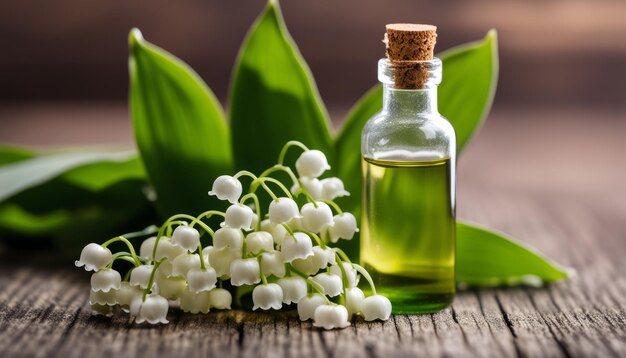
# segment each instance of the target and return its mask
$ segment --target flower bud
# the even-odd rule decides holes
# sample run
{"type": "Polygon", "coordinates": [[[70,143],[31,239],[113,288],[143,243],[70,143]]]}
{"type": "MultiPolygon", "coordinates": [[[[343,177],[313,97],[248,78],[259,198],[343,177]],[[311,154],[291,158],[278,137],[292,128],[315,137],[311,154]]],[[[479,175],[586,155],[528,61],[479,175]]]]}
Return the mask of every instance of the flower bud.
{"type": "Polygon", "coordinates": [[[186,288],[181,295],[179,299],[180,308],[185,312],[189,312],[194,314],[201,313],[208,313],[210,310],[210,291],[205,291],[196,293],[186,288]]]}
{"type": "Polygon", "coordinates": [[[199,255],[195,254],[185,254],[177,257],[173,260],[172,265],[172,271],[170,275],[180,277],[186,277],[189,270],[193,268],[200,268],[200,259],[199,255]]]}
{"type": "Polygon", "coordinates": [[[131,286],[139,287],[142,289],[147,289],[154,265],[142,265],[132,269],[129,281],[131,286]]]}
{"type": "Polygon", "coordinates": [[[256,255],[262,251],[269,252],[274,251],[274,243],[272,235],[270,233],[263,231],[256,231],[258,232],[253,232],[247,235],[246,239],[246,253],[251,253],[256,255]]]}
{"type": "Polygon", "coordinates": [[[284,197],[281,197],[276,200],[272,200],[269,206],[269,218],[271,223],[276,224],[283,224],[288,222],[292,219],[300,216],[297,203],[292,199],[284,197]]]}
{"type": "Polygon", "coordinates": [[[267,276],[273,275],[277,277],[281,277],[285,276],[286,271],[285,270],[284,258],[281,252],[275,251],[277,252],[265,253],[262,254],[261,267],[263,273],[267,276]]]}
{"type": "Polygon", "coordinates": [[[361,312],[363,316],[366,321],[372,321],[377,319],[384,320],[388,320],[391,314],[392,308],[391,303],[387,297],[379,295],[372,295],[364,299],[361,306],[361,312]]]}
{"type": "Polygon", "coordinates": [[[357,224],[356,219],[351,213],[344,212],[344,213],[333,216],[333,224],[328,229],[329,234],[331,242],[336,243],[340,239],[351,240],[356,232],[358,232],[357,224]]]}
{"type": "Polygon", "coordinates": [[[211,267],[206,267],[206,269],[196,268],[189,270],[187,277],[188,287],[190,291],[198,293],[198,292],[209,291],[216,287],[217,279],[217,275],[215,270],[211,267]]]}
{"type": "Polygon", "coordinates": [[[213,182],[212,190],[207,193],[210,195],[214,195],[220,200],[227,200],[233,204],[237,203],[243,191],[241,182],[237,179],[232,176],[226,175],[222,175],[215,179],[214,184],[213,182]]]}
{"type": "Polygon", "coordinates": [[[81,252],[79,260],[75,261],[75,267],[84,267],[86,271],[96,271],[106,267],[111,261],[112,255],[111,251],[107,248],[95,243],[91,243],[85,246],[81,252]]]}
{"type": "Polygon", "coordinates": [[[230,268],[231,284],[234,286],[257,284],[261,281],[260,274],[260,269],[259,264],[256,258],[252,258],[248,259],[237,259],[232,262],[230,268]]]}
{"type": "Polygon", "coordinates": [[[307,150],[302,153],[295,163],[296,168],[300,177],[307,177],[316,178],[323,174],[325,171],[330,169],[327,159],[324,153],[318,150],[307,150]]]}
{"type": "Polygon", "coordinates": [[[348,321],[348,312],[345,306],[332,304],[332,305],[324,304],[316,308],[314,315],[314,320],[313,325],[317,327],[322,327],[325,329],[344,328],[351,324],[348,321]]]}
{"type": "Polygon", "coordinates": [[[172,235],[171,242],[173,244],[183,248],[188,251],[193,252],[198,248],[200,241],[200,235],[198,231],[194,228],[183,225],[179,225],[174,231],[172,235]]]}
{"type": "Polygon", "coordinates": [[[244,236],[240,229],[237,229],[229,227],[224,227],[216,230],[214,236],[213,243],[216,249],[221,249],[226,247],[235,250],[240,250],[243,244],[244,236]]]}
{"type": "Polygon", "coordinates": [[[231,309],[232,300],[232,296],[228,290],[221,288],[217,288],[209,291],[209,299],[211,307],[217,309],[231,309]]]}
{"type": "Polygon", "coordinates": [[[183,293],[187,286],[185,279],[182,277],[168,277],[164,275],[157,272],[156,279],[156,284],[158,288],[158,293],[167,299],[172,300],[178,299],[183,293]]]}
{"type": "Polygon", "coordinates": [[[153,251],[156,240],[156,236],[153,236],[149,238],[144,240],[141,245],[140,248],[139,252],[139,256],[145,260],[151,260],[153,256],[153,251]]]}
{"type": "Polygon", "coordinates": [[[327,178],[320,181],[320,183],[322,188],[321,193],[321,197],[323,200],[327,200],[331,201],[339,197],[349,196],[351,194],[345,190],[344,183],[339,178],[335,177],[330,177],[332,178],[327,178]]]}
{"type": "Polygon", "coordinates": [[[91,276],[91,289],[94,291],[99,291],[108,292],[112,289],[119,289],[121,284],[121,276],[119,272],[115,270],[109,269],[105,269],[98,271],[91,276]]]}
{"type": "Polygon", "coordinates": [[[251,230],[251,226],[255,215],[252,209],[248,206],[241,204],[233,204],[226,210],[224,223],[228,227],[235,229],[243,229],[247,231],[251,230]]]}
{"type": "Polygon", "coordinates": [[[324,228],[333,224],[333,217],[332,212],[330,208],[326,203],[320,202],[316,202],[317,207],[315,207],[313,203],[308,203],[304,205],[301,210],[302,217],[302,221],[305,229],[312,232],[318,233],[324,228]]]}
{"type": "Polygon", "coordinates": [[[297,232],[292,236],[287,237],[283,242],[281,246],[281,252],[284,258],[285,262],[290,262],[296,259],[304,259],[312,255],[313,255],[312,246],[312,242],[309,236],[304,233],[297,232]]]}
{"type": "Polygon", "coordinates": [[[353,287],[351,288],[347,288],[345,293],[346,301],[346,306],[348,313],[350,317],[361,312],[362,303],[365,297],[363,291],[357,287],[353,287]]]}
{"type": "Polygon", "coordinates": [[[312,277],[312,280],[322,286],[323,290],[325,294],[331,297],[337,296],[343,292],[342,279],[338,276],[334,275],[324,272],[312,277]]]}
{"type": "Polygon", "coordinates": [[[307,292],[307,284],[305,279],[301,277],[297,276],[292,276],[279,279],[277,283],[283,290],[283,303],[287,304],[292,303],[298,303],[302,298],[306,296],[307,292]]]}
{"type": "Polygon", "coordinates": [[[146,297],[144,302],[141,297],[135,298],[131,305],[131,315],[136,316],[136,323],[140,323],[147,322],[151,324],[164,323],[168,323],[166,317],[169,307],[168,301],[164,297],[153,294],[146,297]]]}
{"type": "Polygon", "coordinates": [[[318,307],[326,304],[326,299],[320,294],[316,293],[309,296],[306,296],[300,299],[297,305],[297,310],[300,320],[303,321],[314,318],[315,312],[318,307]]]}
{"type": "Polygon", "coordinates": [[[253,290],[252,294],[253,304],[254,302],[253,310],[257,310],[259,307],[263,310],[273,309],[278,310],[282,307],[283,295],[282,287],[277,284],[273,283],[266,284],[268,285],[263,284],[256,286],[253,290]]]}
{"type": "MultiPolygon", "coordinates": [[[[314,200],[322,200],[322,188],[323,190],[322,184],[319,179],[315,178],[305,177],[300,177],[298,179],[304,188],[314,200]]],[[[291,192],[295,195],[298,190],[300,189],[300,185],[296,182],[291,188],[291,192]]]]}

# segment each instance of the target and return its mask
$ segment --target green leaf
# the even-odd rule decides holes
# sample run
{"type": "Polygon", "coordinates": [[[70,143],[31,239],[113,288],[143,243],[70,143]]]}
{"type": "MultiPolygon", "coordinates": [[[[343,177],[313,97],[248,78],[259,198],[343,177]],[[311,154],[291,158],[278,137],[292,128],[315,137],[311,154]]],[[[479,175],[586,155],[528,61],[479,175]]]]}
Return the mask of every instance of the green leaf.
{"type": "MultiPolygon", "coordinates": [[[[481,41],[465,44],[444,52],[439,56],[443,62],[443,80],[438,91],[439,97],[438,102],[440,111],[454,126],[457,136],[457,148],[461,151],[467,142],[480,126],[489,112],[495,91],[498,74],[497,36],[495,30],[490,30],[485,38],[481,41]]],[[[338,175],[344,182],[347,190],[352,193],[361,193],[361,167],[360,146],[362,128],[371,117],[382,109],[382,85],[376,85],[355,104],[349,113],[335,141],[335,162],[338,167],[338,175]]],[[[357,210],[360,206],[360,195],[352,195],[346,199],[346,210],[357,210]]]]}
{"type": "Polygon", "coordinates": [[[564,279],[570,276],[571,270],[560,268],[536,251],[523,246],[509,238],[504,234],[486,228],[463,222],[457,222],[457,262],[456,279],[459,283],[476,286],[491,286],[524,284],[537,285],[543,282],[552,282],[564,279]]]}
{"type": "Polygon", "coordinates": [[[310,147],[318,149],[329,155],[333,152],[327,112],[322,102],[310,71],[287,30],[277,1],[270,0],[262,13],[253,26],[240,50],[231,87],[230,104],[231,133],[236,168],[258,172],[273,165],[283,145],[290,140],[298,140],[310,147]]]}
{"type": "Polygon", "coordinates": [[[35,153],[25,148],[20,147],[4,146],[0,146],[0,166],[2,166],[24,160],[29,159],[35,156],[35,153]]]}
{"type": "Polygon", "coordinates": [[[230,140],[220,105],[214,95],[197,74],[188,66],[176,57],[144,40],[139,30],[133,29],[129,35],[130,57],[130,78],[131,88],[130,95],[131,109],[136,140],[145,168],[157,194],[157,204],[162,213],[168,215],[181,212],[195,214],[205,210],[213,202],[207,194],[213,180],[218,176],[230,171],[232,167],[230,140]]]}
{"type": "MultiPolygon", "coordinates": [[[[132,159],[136,154],[132,151],[113,151],[109,152],[67,152],[36,157],[6,165],[0,168],[0,202],[28,189],[38,186],[71,170],[85,165],[105,162],[114,163],[122,163],[132,159]]],[[[73,179],[84,183],[90,179],[80,178],[80,174],[74,174],[73,179]]],[[[92,179],[95,183],[101,179],[94,177],[92,179]]]]}
{"type": "Polygon", "coordinates": [[[126,180],[145,180],[146,176],[140,159],[136,156],[132,156],[128,160],[116,162],[111,162],[103,161],[84,165],[69,171],[63,175],[63,179],[72,184],[92,191],[100,191],[116,183],[126,180]]]}

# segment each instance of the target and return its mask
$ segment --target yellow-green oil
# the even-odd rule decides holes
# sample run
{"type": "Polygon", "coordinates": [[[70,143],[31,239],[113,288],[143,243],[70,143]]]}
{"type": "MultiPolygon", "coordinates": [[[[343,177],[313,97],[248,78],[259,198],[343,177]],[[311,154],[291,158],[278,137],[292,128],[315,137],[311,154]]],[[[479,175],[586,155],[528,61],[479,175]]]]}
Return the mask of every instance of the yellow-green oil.
{"type": "Polygon", "coordinates": [[[391,300],[394,313],[403,314],[437,312],[452,303],[455,292],[455,217],[453,184],[454,172],[449,158],[430,160],[377,160],[363,157],[362,166],[364,176],[360,257],[363,265],[371,274],[378,292],[391,300]]]}

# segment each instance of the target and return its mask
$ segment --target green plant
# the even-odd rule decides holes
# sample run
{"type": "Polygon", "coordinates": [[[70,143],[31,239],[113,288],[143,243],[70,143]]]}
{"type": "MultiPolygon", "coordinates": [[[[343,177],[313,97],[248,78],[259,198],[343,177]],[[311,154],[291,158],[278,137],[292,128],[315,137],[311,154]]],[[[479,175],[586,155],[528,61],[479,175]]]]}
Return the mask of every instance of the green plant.
{"type": "MultiPolygon", "coordinates": [[[[99,240],[155,220],[151,195],[143,195],[148,182],[156,195],[156,205],[162,217],[179,211],[198,215],[204,208],[219,205],[206,195],[208,187],[217,175],[244,168],[257,171],[270,165],[286,141],[294,139],[324,152],[336,166],[330,172],[342,179],[353,196],[340,199],[345,209],[359,215],[360,165],[360,130],[366,120],[381,108],[381,86],[375,86],[353,107],[338,134],[332,137],[328,116],[309,70],[287,30],[277,1],[270,0],[250,31],[242,47],[235,67],[230,94],[229,127],[219,104],[210,90],[193,70],[171,54],[145,41],[138,30],[132,30],[129,37],[131,85],[130,98],[134,129],[140,157],[118,151],[92,152],[75,151],[55,154],[40,154],[17,148],[0,148],[0,235],[7,240],[18,237],[54,237],[60,247],[73,251],[86,242],[99,240]]],[[[497,39],[495,30],[491,30],[483,40],[457,47],[441,54],[445,79],[439,89],[440,112],[451,120],[457,132],[458,147],[461,152],[483,122],[490,108],[496,86],[498,70],[497,39]]],[[[547,282],[565,278],[567,274],[533,252],[487,229],[459,223],[458,238],[458,274],[465,282],[477,285],[492,285],[521,281],[530,274],[547,282]],[[507,255],[499,255],[498,247],[507,247],[507,255]],[[475,247],[495,248],[476,252],[475,247]]],[[[354,240],[342,248],[354,256],[356,249],[354,240]]]]}

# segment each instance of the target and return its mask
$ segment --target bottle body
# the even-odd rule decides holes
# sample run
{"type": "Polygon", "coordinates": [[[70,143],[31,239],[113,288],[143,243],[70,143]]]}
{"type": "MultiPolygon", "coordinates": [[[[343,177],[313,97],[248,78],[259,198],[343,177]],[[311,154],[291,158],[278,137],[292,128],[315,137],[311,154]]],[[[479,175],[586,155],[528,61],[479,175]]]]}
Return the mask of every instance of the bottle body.
{"type": "Polygon", "coordinates": [[[393,83],[385,83],[383,77],[384,93],[383,110],[372,118],[362,130],[362,172],[363,178],[361,240],[360,255],[362,265],[370,272],[379,292],[385,295],[392,301],[394,313],[422,313],[439,311],[451,303],[455,293],[455,264],[456,228],[455,218],[456,182],[456,143],[454,130],[450,123],[438,113],[436,103],[437,72],[441,69],[440,62],[434,68],[433,81],[423,89],[413,90],[394,89],[393,83]]]}

